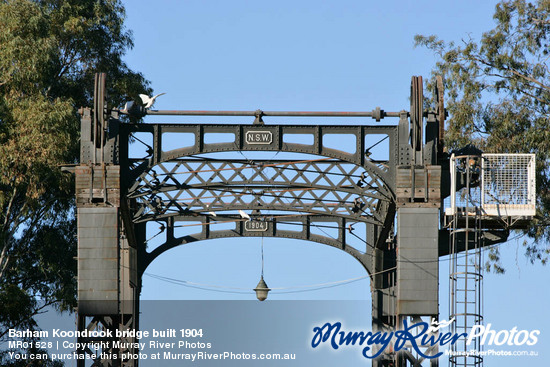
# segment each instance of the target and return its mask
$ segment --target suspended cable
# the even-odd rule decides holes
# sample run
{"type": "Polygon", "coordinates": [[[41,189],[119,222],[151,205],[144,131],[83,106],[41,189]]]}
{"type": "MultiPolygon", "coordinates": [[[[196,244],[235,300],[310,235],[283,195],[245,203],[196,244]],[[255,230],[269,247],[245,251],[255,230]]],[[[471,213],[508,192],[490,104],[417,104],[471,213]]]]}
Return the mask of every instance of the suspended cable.
{"type": "Polygon", "coordinates": [[[262,232],[261,243],[261,276],[263,279],[264,273],[264,243],[263,238],[264,240],[263,234],[262,232]]]}
{"type": "MultiPolygon", "coordinates": [[[[250,288],[224,286],[192,282],[163,276],[146,272],[143,274],[152,278],[169,283],[191,287],[206,290],[214,290],[208,288],[215,288],[215,290],[220,291],[226,290],[229,293],[239,293],[244,294],[253,293],[250,288]],[[236,292],[236,290],[246,290],[250,292],[236,292]]],[[[301,286],[280,287],[270,288],[272,290],[300,289],[305,288],[311,288],[313,289],[299,290],[288,292],[276,292],[279,293],[293,293],[302,292],[321,289],[329,287],[334,287],[344,285],[371,277],[372,276],[395,270],[396,266],[388,269],[367,275],[338,281],[321,283],[301,286]]]]}
{"type": "MultiPolygon", "coordinates": [[[[327,235],[329,237],[335,240],[337,239],[331,236],[321,229],[321,228],[344,230],[348,230],[348,234],[349,233],[373,249],[376,249],[376,247],[370,244],[365,240],[354,233],[347,228],[342,226],[335,226],[321,225],[315,224],[310,222],[309,225],[317,228],[327,235]]],[[[413,260],[415,261],[405,259],[401,260],[395,259],[394,261],[397,263],[401,262],[412,263],[429,263],[450,261],[450,258],[445,259],[431,260],[413,260]]],[[[508,239],[504,242],[502,242],[492,245],[483,247],[483,249],[488,249],[505,244],[509,241],[515,240],[525,235],[523,234],[519,234],[516,236],[508,239]]],[[[304,226],[307,224],[295,222],[289,222],[277,221],[277,223],[291,225],[304,226]]],[[[374,255],[367,253],[364,254],[372,257],[374,255]]],[[[460,255],[458,258],[466,257],[466,255],[460,255]]]]}
{"type": "MultiPolygon", "coordinates": [[[[235,189],[213,188],[193,188],[197,190],[201,189],[203,191],[218,191],[229,195],[200,196],[183,198],[179,201],[171,200],[168,196],[167,202],[188,206],[192,204],[185,201],[190,200],[196,200],[211,199],[247,196],[259,196],[271,198],[281,198],[307,200],[316,201],[320,201],[321,199],[314,197],[294,196],[272,195],[272,193],[283,193],[300,191],[302,195],[309,191],[313,194],[317,191],[321,191],[320,195],[327,195],[323,192],[329,191],[332,192],[333,190],[318,188],[295,188],[280,190],[273,190],[258,192],[260,193],[245,191],[236,191],[235,189]]],[[[333,199],[328,199],[322,198],[323,203],[327,202],[331,205],[339,204],[343,205],[348,204],[353,204],[356,202],[333,199]]],[[[348,197],[354,195],[364,196],[369,198],[376,199],[376,195],[365,193],[359,194],[345,191],[341,191],[348,197]]],[[[140,198],[148,194],[145,194],[133,197],[140,198]]],[[[153,197],[159,195],[156,193],[152,193],[153,197]]],[[[385,200],[380,198],[379,198],[379,200],[385,200]]]]}
{"type": "Polygon", "coordinates": [[[367,148],[366,147],[366,152],[368,152],[373,148],[384,141],[385,140],[389,138],[389,135],[386,135],[386,136],[374,144],[367,148]]]}
{"type": "Polygon", "coordinates": [[[144,274],[149,276],[160,280],[172,282],[172,283],[183,284],[192,286],[196,286],[214,288],[226,289],[235,290],[248,290],[251,288],[249,287],[244,288],[240,287],[236,287],[224,286],[209,284],[198,283],[182,280],[177,279],[163,276],[146,272],[144,274]]]}
{"type": "Polygon", "coordinates": [[[289,291],[282,291],[284,292],[276,291],[272,293],[276,294],[283,294],[298,293],[315,291],[325,289],[331,288],[343,285],[346,285],[357,281],[359,280],[353,280],[348,282],[340,284],[326,286],[310,289],[301,290],[289,291]]]}
{"type": "Polygon", "coordinates": [[[348,279],[339,281],[329,282],[317,284],[301,286],[281,287],[276,287],[270,288],[273,290],[297,289],[304,288],[312,288],[330,286],[336,286],[346,284],[357,281],[365,279],[370,277],[376,275],[393,270],[394,268],[390,268],[392,269],[387,269],[383,271],[355,278],[348,279]]]}
{"type": "MultiPolygon", "coordinates": [[[[350,206],[356,202],[339,201],[328,199],[291,197],[279,196],[274,196],[277,198],[288,199],[292,199],[294,200],[299,199],[323,202],[323,205],[319,204],[315,205],[314,203],[310,204],[310,208],[305,209],[313,212],[307,214],[316,215],[317,214],[326,215],[333,215],[337,214],[342,215],[350,215],[350,206]],[[334,202],[324,203],[324,201],[328,201],[330,200],[334,202]],[[345,211],[337,211],[341,207],[345,211]],[[331,209],[332,207],[336,209],[331,209]]],[[[213,203],[205,203],[207,208],[197,208],[200,210],[183,210],[182,206],[190,207],[192,203],[181,201],[167,200],[167,204],[173,204],[174,207],[166,206],[162,200],[161,208],[163,211],[157,214],[175,213],[173,214],[191,211],[195,213],[210,210],[209,206],[213,203]]],[[[368,216],[374,216],[371,213],[373,209],[373,205],[367,205],[360,211],[368,216]]],[[[146,203],[148,208],[153,210],[156,209],[157,205],[152,206],[146,203]]],[[[289,202],[288,204],[292,209],[296,206],[289,202]]],[[[297,211],[284,208],[280,210],[293,211],[297,211]]],[[[239,196],[254,195],[248,193],[239,196]]],[[[195,200],[199,200],[201,198],[194,198],[195,200]]],[[[301,210],[300,213],[305,214],[301,210]]],[[[224,196],[216,196],[219,197],[226,197],[224,196]]],[[[145,214],[151,214],[151,212],[145,214]]],[[[227,210],[222,208],[221,208],[223,210],[227,210]]]]}
{"type": "Polygon", "coordinates": [[[157,276],[146,273],[143,275],[147,275],[158,280],[164,281],[165,282],[174,284],[191,288],[199,289],[207,291],[211,291],[224,293],[245,294],[249,294],[252,292],[250,291],[234,291],[219,289],[211,289],[198,286],[181,282],[176,280],[159,278],[157,276]]]}

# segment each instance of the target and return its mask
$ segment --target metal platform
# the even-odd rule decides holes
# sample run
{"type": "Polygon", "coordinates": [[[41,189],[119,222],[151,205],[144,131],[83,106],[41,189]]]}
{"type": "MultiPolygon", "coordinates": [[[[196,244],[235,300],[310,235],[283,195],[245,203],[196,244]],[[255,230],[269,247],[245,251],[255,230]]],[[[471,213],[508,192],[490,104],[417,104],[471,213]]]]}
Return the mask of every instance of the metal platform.
{"type": "MultiPolygon", "coordinates": [[[[535,155],[528,154],[474,154],[474,150],[470,149],[470,154],[452,154],[450,161],[450,171],[451,185],[450,206],[446,207],[444,213],[444,227],[449,231],[449,246],[447,252],[450,256],[449,269],[449,318],[454,321],[450,327],[453,333],[468,335],[474,326],[483,324],[483,282],[484,256],[483,248],[505,240],[511,230],[526,228],[535,213],[535,155]]],[[[465,366],[479,367],[483,366],[483,356],[467,353],[472,350],[481,351],[483,346],[479,339],[475,338],[468,345],[465,338],[459,338],[456,344],[451,345],[451,353],[448,364],[452,367],[465,366]]]]}

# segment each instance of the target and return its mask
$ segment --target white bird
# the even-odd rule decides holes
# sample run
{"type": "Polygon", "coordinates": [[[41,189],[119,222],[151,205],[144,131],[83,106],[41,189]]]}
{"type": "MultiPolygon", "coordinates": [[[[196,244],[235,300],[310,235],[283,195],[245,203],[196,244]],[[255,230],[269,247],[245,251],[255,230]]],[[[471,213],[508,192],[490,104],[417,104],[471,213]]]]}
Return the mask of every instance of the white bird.
{"type": "Polygon", "coordinates": [[[162,95],[167,94],[165,93],[161,93],[151,97],[150,97],[144,94],[139,94],[139,98],[140,97],[145,108],[148,109],[152,107],[155,102],[156,98],[157,98],[162,95]]]}
{"type": "Polygon", "coordinates": [[[215,212],[211,211],[207,213],[209,213],[212,217],[217,217],[217,214],[215,212]]]}
{"type": "Polygon", "coordinates": [[[243,211],[241,210],[239,210],[239,215],[240,213],[241,218],[250,220],[251,219],[249,215],[243,211]]]}

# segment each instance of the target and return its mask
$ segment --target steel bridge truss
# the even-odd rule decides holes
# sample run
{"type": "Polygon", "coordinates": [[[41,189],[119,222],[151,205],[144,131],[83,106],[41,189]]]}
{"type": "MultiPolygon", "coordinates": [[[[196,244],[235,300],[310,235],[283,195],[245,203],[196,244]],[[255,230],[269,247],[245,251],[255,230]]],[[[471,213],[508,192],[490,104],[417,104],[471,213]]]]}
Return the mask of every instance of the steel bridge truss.
{"type": "Polygon", "coordinates": [[[372,221],[378,224],[382,224],[387,211],[387,205],[382,210],[380,202],[390,203],[392,194],[380,181],[368,175],[366,170],[360,171],[358,166],[346,167],[346,162],[334,160],[308,162],[302,161],[259,161],[249,162],[237,161],[185,160],[173,161],[173,168],[162,163],[141,175],[128,192],[127,198],[140,200],[140,207],[132,219],[137,223],[186,212],[201,213],[240,209],[289,211],[292,207],[297,211],[336,216],[354,217],[362,221],[372,221]],[[315,173],[315,177],[311,177],[311,173],[315,173]]]}
{"type": "MultiPolygon", "coordinates": [[[[168,124],[149,124],[121,125],[121,167],[127,167],[128,187],[126,197],[133,202],[132,223],[137,224],[152,221],[162,222],[167,232],[167,242],[150,253],[144,253],[142,264],[145,266],[167,249],[197,238],[203,239],[227,236],[257,236],[263,233],[247,229],[247,223],[242,224],[243,231],[236,230],[217,233],[216,224],[231,221],[246,222],[237,211],[246,211],[252,222],[264,222],[263,231],[278,237],[311,239],[340,248],[346,248],[370,273],[372,265],[360,253],[346,246],[344,227],[351,234],[355,222],[367,223],[373,234],[369,246],[385,242],[389,229],[381,230],[395,213],[392,184],[398,153],[398,126],[372,126],[288,125],[271,126],[257,123],[252,125],[168,124]],[[216,156],[223,152],[243,152],[252,155],[256,152],[282,151],[301,155],[299,159],[230,159],[216,156]],[[125,160],[130,136],[150,134],[151,145],[145,143],[147,157],[125,160]],[[321,143],[326,136],[352,135],[357,145],[354,153],[328,148],[321,143]],[[388,140],[388,160],[376,161],[371,159],[365,143],[371,134],[380,140],[388,140]],[[164,151],[162,147],[165,134],[172,134],[173,140],[180,134],[192,135],[193,144],[187,147],[164,151]],[[338,238],[311,235],[310,226],[329,221],[341,229],[338,238]],[[202,223],[200,232],[193,236],[178,239],[172,236],[174,226],[186,226],[185,221],[202,223]],[[277,224],[290,221],[301,222],[304,231],[280,231],[277,224]],[[309,145],[284,142],[286,136],[310,136],[313,144],[309,145]],[[230,142],[206,143],[207,137],[217,134],[230,135],[234,140],[230,142]],[[257,136],[264,137],[262,141],[256,141],[257,136]],[[294,220],[306,216],[307,220],[294,220]]],[[[407,112],[402,112],[402,120],[407,122],[407,112]]]]}
{"type": "MultiPolygon", "coordinates": [[[[346,244],[345,235],[353,233],[355,223],[363,222],[373,226],[383,226],[391,204],[391,193],[381,180],[355,165],[334,158],[297,161],[281,160],[215,160],[207,158],[185,159],[181,158],[158,164],[144,171],[129,189],[127,197],[136,201],[136,209],[132,219],[134,223],[153,221],[164,223],[161,227],[167,231],[167,242],[145,256],[145,264],[149,263],[167,249],[193,240],[237,236],[253,236],[264,235],[311,240],[344,249],[346,244]],[[192,237],[178,238],[174,237],[174,226],[193,226],[185,223],[200,223],[200,231],[192,237]],[[327,222],[339,229],[337,238],[312,234],[311,227],[323,228],[327,222]],[[238,223],[234,230],[216,231],[217,224],[238,223]],[[281,223],[299,225],[295,231],[286,231],[278,228],[281,223]],[[237,210],[246,211],[251,219],[243,218],[237,210]]],[[[358,251],[350,247],[345,250],[360,261],[364,267],[370,271],[370,262],[358,251]]]]}

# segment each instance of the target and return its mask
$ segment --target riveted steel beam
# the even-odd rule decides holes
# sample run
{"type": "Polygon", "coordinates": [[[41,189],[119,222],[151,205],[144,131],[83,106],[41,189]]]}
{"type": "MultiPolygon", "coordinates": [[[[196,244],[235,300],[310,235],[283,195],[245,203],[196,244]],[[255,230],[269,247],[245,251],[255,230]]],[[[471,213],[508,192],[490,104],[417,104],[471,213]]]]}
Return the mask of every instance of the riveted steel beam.
{"type": "Polygon", "coordinates": [[[131,179],[135,179],[142,173],[159,163],[170,161],[183,157],[209,153],[236,151],[276,151],[317,155],[336,159],[361,166],[371,174],[380,178],[388,188],[392,188],[395,174],[395,161],[398,149],[397,132],[397,126],[391,126],[311,125],[266,125],[260,126],[256,125],[220,124],[124,124],[120,126],[122,134],[129,136],[133,133],[151,133],[153,137],[153,144],[150,154],[142,164],[135,168],[130,170],[131,179]],[[383,164],[372,161],[369,157],[370,152],[365,151],[365,138],[371,135],[387,135],[389,139],[388,164],[383,164]],[[327,135],[351,135],[355,137],[355,152],[349,152],[326,147],[323,142],[327,135]],[[165,134],[171,134],[171,139],[177,139],[178,134],[192,136],[193,143],[185,147],[164,151],[162,147],[165,134]],[[221,143],[208,143],[204,137],[209,134],[232,134],[235,140],[221,143]],[[284,142],[284,136],[298,134],[312,137],[313,144],[303,144],[284,142]]]}
{"type": "Polygon", "coordinates": [[[182,215],[155,220],[160,224],[161,232],[166,232],[166,241],[149,252],[145,252],[139,265],[141,275],[148,265],[164,252],[175,247],[202,240],[231,237],[271,237],[306,240],[331,246],[344,251],[358,260],[368,273],[372,274],[373,253],[374,247],[363,240],[365,244],[361,250],[345,241],[347,237],[366,238],[366,233],[355,233],[355,226],[359,221],[349,221],[341,217],[322,215],[255,214],[250,215],[250,219],[244,219],[237,215],[231,214],[220,214],[215,217],[207,216],[182,215]],[[187,227],[191,232],[176,237],[174,230],[178,228],[187,227]],[[234,223],[234,229],[216,229],[218,224],[234,223]],[[322,230],[330,230],[336,230],[334,237],[322,230]],[[315,233],[315,229],[320,229],[323,234],[315,233]],[[295,230],[289,230],[289,226],[294,226],[295,230]]]}

